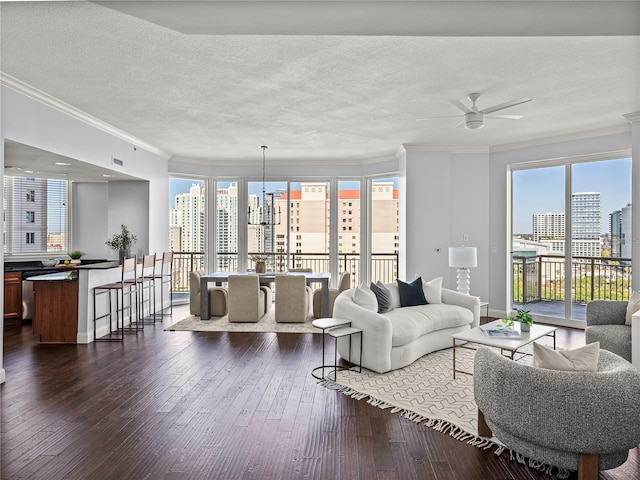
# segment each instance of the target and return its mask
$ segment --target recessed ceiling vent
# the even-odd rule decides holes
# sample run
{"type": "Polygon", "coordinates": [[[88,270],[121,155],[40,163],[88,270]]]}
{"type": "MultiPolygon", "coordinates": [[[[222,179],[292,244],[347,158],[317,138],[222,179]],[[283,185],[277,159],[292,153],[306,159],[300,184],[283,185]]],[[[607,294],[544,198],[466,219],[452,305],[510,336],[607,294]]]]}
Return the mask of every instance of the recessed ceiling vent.
{"type": "Polygon", "coordinates": [[[112,163],[115,165],[122,166],[120,167],[124,166],[124,161],[120,159],[118,159],[114,157],[112,157],[112,163]]]}

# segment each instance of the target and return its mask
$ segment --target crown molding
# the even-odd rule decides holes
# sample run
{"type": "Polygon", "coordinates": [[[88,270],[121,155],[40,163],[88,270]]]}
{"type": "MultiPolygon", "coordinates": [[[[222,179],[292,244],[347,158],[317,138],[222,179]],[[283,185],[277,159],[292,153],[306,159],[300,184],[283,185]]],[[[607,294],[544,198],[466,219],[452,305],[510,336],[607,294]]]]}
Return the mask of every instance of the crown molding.
{"type": "Polygon", "coordinates": [[[0,84],[41,103],[57,110],[75,119],[102,131],[114,137],[131,144],[137,148],[141,148],[161,157],[165,159],[169,159],[171,154],[160,149],[149,143],[95,117],[65,102],[14,77],[3,72],[0,72],[0,84]]]}
{"type": "Polygon", "coordinates": [[[467,146],[445,145],[432,145],[410,144],[404,144],[403,146],[406,151],[421,152],[447,152],[457,154],[485,154],[490,152],[490,147],[484,146],[467,146]]]}
{"type": "Polygon", "coordinates": [[[627,119],[630,123],[639,122],[640,120],[640,111],[636,111],[638,112],[633,112],[628,114],[624,114],[623,117],[627,119]]]}
{"type": "Polygon", "coordinates": [[[540,146],[577,140],[581,140],[587,138],[625,133],[631,132],[631,125],[622,124],[617,126],[578,132],[555,136],[543,137],[531,140],[498,145],[493,146],[489,149],[491,153],[540,146]]]}

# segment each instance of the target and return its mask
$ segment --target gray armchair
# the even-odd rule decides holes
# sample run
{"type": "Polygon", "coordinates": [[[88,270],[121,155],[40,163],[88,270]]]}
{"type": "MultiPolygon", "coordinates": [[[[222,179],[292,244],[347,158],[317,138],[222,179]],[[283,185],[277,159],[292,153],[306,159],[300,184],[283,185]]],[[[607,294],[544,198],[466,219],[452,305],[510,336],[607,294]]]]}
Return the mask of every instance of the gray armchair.
{"type": "Polygon", "coordinates": [[[598,471],[617,467],[626,461],[629,449],[640,445],[640,373],[623,358],[601,349],[597,372],[558,371],[532,367],[507,359],[489,348],[481,347],[476,353],[474,367],[474,395],[478,410],[478,430],[480,436],[489,437],[493,435],[508,448],[532,460],[568,470],[578,470],[580,479],[589,480],[598,478],[598,471]]]}
{"type": "Polygon", "coordinates": [[[585,340],[587,344],[596,342],[600,342],[600,347],[618,355],[630,362],[632,361],[632,330],[631,326],[625,324],[627,305],[627,301],[597,300],[593,300],[587,304],[586,311],[586,321],[585,340]]]}

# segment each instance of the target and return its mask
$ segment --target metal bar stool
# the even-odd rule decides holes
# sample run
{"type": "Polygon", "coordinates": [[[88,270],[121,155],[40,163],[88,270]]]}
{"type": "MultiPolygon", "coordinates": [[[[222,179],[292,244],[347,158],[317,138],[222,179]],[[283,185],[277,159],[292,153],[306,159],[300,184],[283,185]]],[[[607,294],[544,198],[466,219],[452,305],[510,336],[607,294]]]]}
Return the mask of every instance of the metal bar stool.
{"type": "Polygon", "coordinates": [[[137,332],[140,328],[138,317],[139,313],[138,304],[138,297],[136,275],[136,256],[123,259],[122,266],[121,281],[95,286],[93,290],[94,312],[93,326],[94,330],[94,341],[124,341],[124,332],[137,332]],[[96,301],[97,297],[106,293],[108,294],[108,313],[98,316],[97,313],[96,301]],[[109,334],[97,339],[97,320],[109,317],[109,334]],[[113,327],[112,292],[116,293],[115,302],[115,331],[113,327]],[[125,311],[128,311],[129,317],[129,327],[124,326],[125,311]],[[128,298],[128,304],[125,304],[125,294],[128,298]],[[135,307],[135,319],[132,311],[135,307]]]}
{"type": "Polygon", "coordinates": [[[156,320],[161,321],[163,316],[172,316],[172,308],[173,304],[172,297],[172,277],[173,251],[163,253],[161,268],[160,273],[154,273],[155,278],[160,280],[160,298],[161,304],[160,311],[157,315],[156,320]],[[168,314],[164,312],[164,295],[165,285],[168,285],[168,290],[170,301],[169,310],[168,314]]]}
{"type": "Polygon", "coordinates": [[[140,289],[140,320],[142,324],[154,324],[156,320],[156,300],[155,283],[156,253],[143,256],[141,267],[141,272],[138,278],[138,285],[140,289]],[[147,306],[147,314],[145,317],[145,303],[147,306]]]}

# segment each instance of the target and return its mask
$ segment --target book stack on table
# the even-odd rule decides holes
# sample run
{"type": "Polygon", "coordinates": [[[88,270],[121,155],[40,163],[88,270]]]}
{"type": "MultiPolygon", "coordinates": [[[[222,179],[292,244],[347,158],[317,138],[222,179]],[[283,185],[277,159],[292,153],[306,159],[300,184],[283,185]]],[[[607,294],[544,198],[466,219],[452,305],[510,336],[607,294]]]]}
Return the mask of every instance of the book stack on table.
{"type": "Polygon", "coordinates": [[[512,327],[501,327],[492,325],[479,326],[483,333],[489,337],[496,338],[522,339],[520,331],[512,327]]]}

